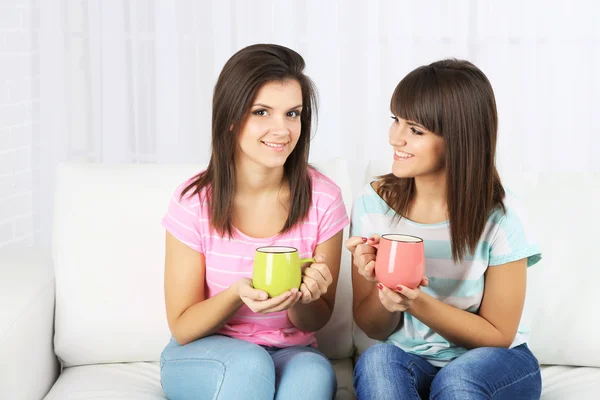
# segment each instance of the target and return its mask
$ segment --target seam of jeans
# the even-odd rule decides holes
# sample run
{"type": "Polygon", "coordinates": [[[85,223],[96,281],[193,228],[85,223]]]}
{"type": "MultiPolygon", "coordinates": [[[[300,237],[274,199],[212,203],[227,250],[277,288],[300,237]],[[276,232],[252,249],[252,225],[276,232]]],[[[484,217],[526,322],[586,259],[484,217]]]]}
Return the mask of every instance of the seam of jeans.
{"type": "Polygon", "coordinates": [[[421,397],[418,391],[416,380],[417,382],[415,371],[414,373],[413,366],[417,365],[413,361],[409,361],[408,368],[407,368],[410,374],[412,380],[412,384],[411,387],[414,392],[415,398],[420,399],[421,397]]]}
{"type": "Polygon", "coordinates": [[[425,374],[430,377],[435,377],[435,374],[430,374],[426,371],[421,368],[418,364],[413,361],[410,361],[411,365],[411,367],[414,366],[418,368],[419,370],[425,374]]]}
{"type": "Polygon", "coordinates": [[[531,377],[535,375],[540,374],[541,370],[538,368],[537,370],[524,376],[519,379],[504,386],[495,390],[492,394],[492,396],[495,396],[498,392],[507,388],[522,381],[523,380],[531,377]]]}

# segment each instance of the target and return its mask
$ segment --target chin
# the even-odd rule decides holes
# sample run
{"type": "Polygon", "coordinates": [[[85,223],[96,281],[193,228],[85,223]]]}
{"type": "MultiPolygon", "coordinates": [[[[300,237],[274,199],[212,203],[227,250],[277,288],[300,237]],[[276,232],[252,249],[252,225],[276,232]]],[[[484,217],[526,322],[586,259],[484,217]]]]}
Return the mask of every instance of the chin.
{"type": "Polygon", "coordinates": [[[392,166],[392,171],[391,171],[393,175],[399,178],[413,178],[417,175],[415,173],[411,171],[396,165],[396,163],[395,162],[392,166]]]}
{"type": "Polygon", "coordinates": [[[286,161],[287,161],[287,157],[278,157],[276,158],[268,159],[264,158],[258,161],[261,164],[266,168],[274,169],[283,167],[286,161]]]}

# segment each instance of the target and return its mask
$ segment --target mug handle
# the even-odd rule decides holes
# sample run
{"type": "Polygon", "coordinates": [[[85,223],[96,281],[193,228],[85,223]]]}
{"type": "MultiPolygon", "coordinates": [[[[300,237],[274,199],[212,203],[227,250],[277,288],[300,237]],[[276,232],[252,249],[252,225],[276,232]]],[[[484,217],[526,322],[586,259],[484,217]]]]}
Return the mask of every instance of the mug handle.
{"type": "Polygon", "coordinates": [[[309,263],[316,263],[316,260],[313,258],[302,258],[304,259],[300,259],[300,264],[303,265],[309,263]]]}

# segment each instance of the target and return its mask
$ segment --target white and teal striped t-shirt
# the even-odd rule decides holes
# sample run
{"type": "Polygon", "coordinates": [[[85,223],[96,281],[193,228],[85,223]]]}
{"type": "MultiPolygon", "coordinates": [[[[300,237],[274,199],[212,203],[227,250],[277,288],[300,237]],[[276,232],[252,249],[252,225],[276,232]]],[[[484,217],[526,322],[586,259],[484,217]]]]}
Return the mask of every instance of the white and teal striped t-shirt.
{"type": "MultiPolygon", "coordinates": [[[[488,221],[474,254],[467,255],[460,264],[455,263],[452,258],[449,223],[421,224],[405,219],[393,219],[395,214],[369,184],[353,203],[351,222],[351,236],[368,237],[373,234],[399,233],[417,236],[424,239],[425,260],[425,275],[429,280],[429,286],[421,288],[422,291],[449,305],[474,313],[478,313],[483,295],[485,282],[484,275],[487,268],[526,258],[528,267],[537,263],[541,258],[540,249],[526,229],[522,209],[509,192],[504,200],[506,215],[500,210],[493,212],[488,221]]],[[[421,356],[436,366],[443,366],[468,350],[449,342],[409,313],[404,313],[404,319],[400,329],[390,335],[386,342],[396,345],[407,352],[421,356]]],[[[511,348],[527,342],[528,329],[521,323],[511,348]]]]}

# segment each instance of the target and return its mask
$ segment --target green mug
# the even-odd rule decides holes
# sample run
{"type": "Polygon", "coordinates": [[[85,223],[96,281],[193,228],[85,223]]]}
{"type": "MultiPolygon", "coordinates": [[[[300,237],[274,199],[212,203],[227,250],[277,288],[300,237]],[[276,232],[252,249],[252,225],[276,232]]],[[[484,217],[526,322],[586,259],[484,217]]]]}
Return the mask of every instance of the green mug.
{"type": "Polygon", "coordinates": [[[265,291],[271,297],[277,296],[293,288],[300,288],[302,275],[301,268],[303,264],[315,262],[314,258],[300,259],[298,250],[294,247],[274,246],[256,248],[255,252],[252,282],[254,288],[265,291]]]}

